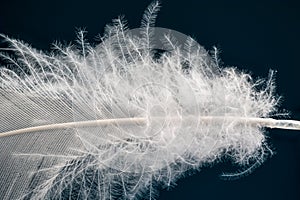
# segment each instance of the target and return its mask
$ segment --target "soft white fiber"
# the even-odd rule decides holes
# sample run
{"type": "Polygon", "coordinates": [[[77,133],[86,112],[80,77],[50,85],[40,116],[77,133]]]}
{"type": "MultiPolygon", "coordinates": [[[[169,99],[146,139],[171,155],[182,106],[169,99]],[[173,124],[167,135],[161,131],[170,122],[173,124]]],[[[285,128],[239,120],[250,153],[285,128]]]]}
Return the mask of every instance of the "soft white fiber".
{"type": "Polygon", "coordinates": [[[4,36],[10,47],[0,55],[8,64],[0,68],[0,196],[6,199],[136,199],[147,194],[150,200],[157,195],[156,188],[169,186],[191,169],[199,170],[201,166],[218,161],[224,156],[239,165],[250,166],[255,163],[261,163],[271,151],[267,146],[263,126],[275,127],[287,125],[273,121],[269,117],[276,113],[278,98],[274,98],[273,71],[266,80],[255,80],[250,75],[235,68],[219,66],[217,54],[210,54],[189,37],[184,47],[177,45],[170,36],[165,36],[164,44],[173,50],[157,54],[151,45],[152,27],[160,4],[154,1],[145,12],[141,29],[141,38],[127,33],[126,22],[122,19],[117,19],[107,26],[100,43],[95,46],[85,42],[83,30],[78,32],[78,45],[63,46],[55,43],[55,49],[50,53],[39,51],[20,41],[4,36]]]}

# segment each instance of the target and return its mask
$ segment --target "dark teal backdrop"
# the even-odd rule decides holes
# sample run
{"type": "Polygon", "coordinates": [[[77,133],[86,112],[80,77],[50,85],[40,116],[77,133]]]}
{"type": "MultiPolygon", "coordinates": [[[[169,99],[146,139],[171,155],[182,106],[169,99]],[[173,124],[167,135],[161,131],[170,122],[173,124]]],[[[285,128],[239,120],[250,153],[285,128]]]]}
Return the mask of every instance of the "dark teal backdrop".
{"type": "MultiPolygon", "coordinates": [[[[224,66],[236,66],[240,69],[250,72],[255,77],[267,77],[269,68],[277,70],[276,79],[277,93],[283,96],[282,108],[291,112],[291,117],[300,120],[300,66],[299,61],[300,55],[300,4],[295,0],[264,0],[242,1],[184,0],[180,1],[170,0],[164,0],[157,21],[157,26],[176,30],[185,34],[193,36],[202,45],[209,50],[216,45],[221,51],[220,55],[224,66]]],[[[121,14],[125,15],[131,28],[135,28],[139,26],[142,13],[151,0],[112,1],[70,0],[66,1],[60,0],[43,1],[39,0],[0,0],[0,32],[11,37],[22,39],[38,49],[49,50],[51,43],[55,40],[69,42],[75,40],[75,29],[85,27],[88,32],[87,38],[91,41],[98,34],[103,32],[103,27],[114,18],[121,14]]],[[[227,162],[204,168],[199,172],[178,181],[178,185],[169,191],[162,190],[158,199],[229,199],[233,200],[250,199],[260,200],[279,199],[300,200],[300,131],[268,130],[269,142],[277,153],[270,158],[251,174],[237,180],[225,181],[220,179],[219,175],[224,172],[231,172],[237,169],[227,162]]]]}

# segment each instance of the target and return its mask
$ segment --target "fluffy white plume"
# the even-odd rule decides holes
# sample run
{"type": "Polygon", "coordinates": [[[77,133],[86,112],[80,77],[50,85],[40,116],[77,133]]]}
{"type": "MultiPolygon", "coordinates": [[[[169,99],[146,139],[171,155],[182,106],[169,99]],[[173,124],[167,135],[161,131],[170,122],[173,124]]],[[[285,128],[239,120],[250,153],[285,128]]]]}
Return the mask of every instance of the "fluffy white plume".
{"type": "Polygon", "coordinates": [[[217,161],[224,155],[239,164],[260,163],[270,151],[266,145],[262,125],[268,125],[267,121],[259,122],[259,118],[266,118],[276,111],[275,105],[279,102],[273,95],[272,72],[267,80],[254,81],[250,75],[239,71],[235,68],[220,68],[215,58],[190,38],[186,42],[185,47],[177,46],[170,37],[165,36],[164,44],[172,47],[172,51],[162,52],[159,56],[151,48],[151,26],[159,6],[156,2],[148,8],[143,19],[142,37],[126,34],[127,29],[122,20],[118,19],[108,26],[100,44],[94,47],[85,42],[83,32],[78,32],[79,46],[67,46],[55,45],[55,50],[50,53],[41,52],[20,41],[4,37],[10,46],[9,51],[0,55],[10,64],[0,69],[0,196],[4,199],[136,199],[145,194],[153,198],[156,186],[169,186],[189,169],[199,169],[201,165],[217,161]]]}

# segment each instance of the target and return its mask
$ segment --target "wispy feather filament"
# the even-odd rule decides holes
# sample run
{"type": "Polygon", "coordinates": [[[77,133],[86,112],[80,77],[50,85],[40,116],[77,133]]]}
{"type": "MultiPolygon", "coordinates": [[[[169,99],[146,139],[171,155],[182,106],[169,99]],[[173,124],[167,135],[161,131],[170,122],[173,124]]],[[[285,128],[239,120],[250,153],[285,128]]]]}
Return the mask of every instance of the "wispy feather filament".
{"type": "Polygon", "coordinates": [[[266,142],[265,127],[300,130],[300,122],[292,120],[271,119],[273,115],[278,115],[277,108],[279,100],[274,94],[273,71],[266,80],[255,80],[249,75],[233,67],[221,67],[216,51],[211,54],[188,36],[184,44],[178,44],[171,34],[163,35],[162,47],[158,50],[152,41],[156,31],[162,30],[153,27],[159,4],[155,2],[148,7],[143,17],[140,35],[129,31],[123,18],[117,19],[107,26],[99,44],[95,46],[88,44],[84,39],[84,31],[79,31],[77,42],[79,46],[63,46],[55,43],[55,51],[48,53],[41,52],[18,40],[3,36],[10,48],[2,49],[1,57],[9,64],[0,68],[0,160],[6,162],[0,162],[0,196],[10,199],[137,199],[147,194],[150,199],[156,196],[157,191],[154,185],[170,186],[188,171],[220,160],[225,156],[238,165],[250,166],[262,163],[271,151],[266,142]]]}

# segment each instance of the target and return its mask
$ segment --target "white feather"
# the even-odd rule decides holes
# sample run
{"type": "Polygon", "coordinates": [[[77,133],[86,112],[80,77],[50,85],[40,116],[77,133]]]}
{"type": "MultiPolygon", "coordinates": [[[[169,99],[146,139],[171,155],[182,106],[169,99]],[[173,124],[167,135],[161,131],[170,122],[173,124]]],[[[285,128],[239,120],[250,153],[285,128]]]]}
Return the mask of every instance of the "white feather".
{"type": "Polygon", "coordinates": [[[237,164],[261,163],[270,151],[266,144],[263,126],[299,129],[299,123],[294,121],[278,121],[268,118],[275,113],[278,100],[273,94],[272,72],[267,80],[254,81],[250,75],[233,68],[220,68],[218,63],[201,47],[193,49],[193,40],[188,40],[184,50],[173,43],[174,51],[163,53],[159,59],[155,58],[149,49],[151,36],[149,27],[153,25],[159,5],[155,3],[150,5],[143,18],[142,28],[144,32],[142,39],[126,34],[126,28],[121,19],[115,20],[113,24],[108,26],[100,44],[94,47],[84,41],[84,32],[79,32],[79,48],[72,46],[63,47],[57,44],[54,52],[46,53],[38,51],[23,42],[5,37],[14,55],[2,53],[2,57],[15,67],[11,70],[4,66],[0,70],[0,195],[6,199],[60,199],[64,198],[85,199],[137,199],[144,194],[155,195],[152,184],[171,185],[189,169],[199,169],[201,165],[217,161],[223,156],[231,157],[237,164]],[[187,69],[183,69],[185,64],[189,65],[187,69]]]}

